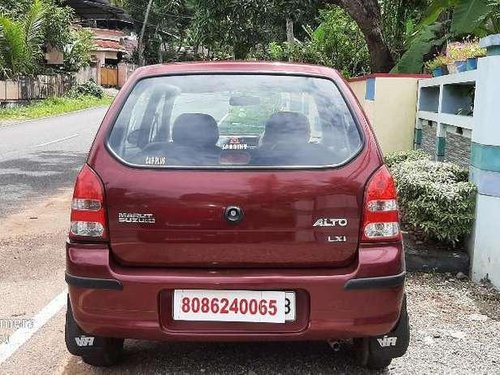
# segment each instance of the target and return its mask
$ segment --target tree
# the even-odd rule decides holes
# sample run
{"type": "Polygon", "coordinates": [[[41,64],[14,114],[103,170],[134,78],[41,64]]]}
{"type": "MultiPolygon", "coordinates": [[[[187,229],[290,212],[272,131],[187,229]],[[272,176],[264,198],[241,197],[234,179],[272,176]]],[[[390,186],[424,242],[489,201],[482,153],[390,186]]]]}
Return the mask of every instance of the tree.
{"type": "Polygon", "coordinates": [[[141,45],[142,46],[144,62],[148,64],[162,62],[165,56],[175,43],[180,43],[185,39],[191,20],[190,10],[188,6],[188,1],[180,0],[152,0],[150,11],[146,21],[146,10],[151,0],[123,0],[123,7],[134,21],[136,32],[140,35],[144,26],[144,33],[141,45]]]}
{"type": "Polygon", "coordinates": [[[312,35],[314,41],[333,67],[337,68],[346,76],[352,76],[369,73],[370,69],[370,57],[368,48],[363,35],[360,29],[350,16],[342,9],[336,6],[334,6],[320,11],[320,17],[321,23],[312,35]]]}
{"type": "Polygon", "coordinates": [[[264,0],[250,0],[243,2],[235,0],[191,0],[194,12],[194,20],[192,26],[193,31],[192,35],[195,43],[200,44],[212,50],[223,50],[229,46],[236,59],[244,59],[253,47],[259,43],[264,43],[269,40],[269,35],[274,33],[271,29],[268,17],[271,13],[272,1],[264,0]]]}
{"type": "Polygon", "coordinates": [[[37,67],[37,62],[41,57],[43,41],[43,21],[47,10],[45,4],[40,0],[34,0],[23,16],[19,16],[15,18],[4,15],[0,16],[0,60],[3,75],[8,76],[23,74],[31,74],[35,72],[37,67]]]}
{"type": "Polygon", "coordinates": [[[66,45],[64,49],[64,65],[66,70],[72,72],[76,72],[90,64],[91,60],[91,52],[94,47],[94,34],[90,30],[83,28],[71,31],[71,36],[72,42],[66,45]]]}
{"type": "Polygon", "coordinates": [[[149,0],[146,9],[145,13],[144,18],[139,36],[138,45],[138,47],[139,65],[143,66],[144,64],[144,44],[143,46],[144,36],[145,32],[149,18],[151,8],[153,1],[154,0],[149,0]]]}
{"type": "Polygon", "coordinates": [[[372,72],[388,72],[394,67],[394,60],[390,49],[384,36],[383,30],[382,15],[380,5],[378,0],[330,0],[329,3],[337,5],[344,9],[352,18],[356,22],[364,36],[367,44],[370,55],[372,72]]]}

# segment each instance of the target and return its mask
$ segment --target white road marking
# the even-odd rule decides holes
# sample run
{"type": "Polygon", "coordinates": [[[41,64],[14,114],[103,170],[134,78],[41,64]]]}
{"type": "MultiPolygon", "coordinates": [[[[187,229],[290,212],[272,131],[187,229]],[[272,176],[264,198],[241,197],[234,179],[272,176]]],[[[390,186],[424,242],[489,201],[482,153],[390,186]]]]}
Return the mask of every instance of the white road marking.
{"type": "Polygon", "coordinates": [[[79,134],[76,134],[63,138],[58,139],[48,142],[37,145],[34,147],[40,147],[45,146],[56,143],[71,139],[79,136],[79,134]]]}
{"type": "Polygon", "coordinates": [[[32,328],[22,327],[16,330],[9,338],[8,343],[0,344],[0,364],[4,362],[13,354],[25,343],[57,313],[61,310],[66,303],[67,290],[66,289],[58,295],[33,318],[33,324],[32,328]]]}

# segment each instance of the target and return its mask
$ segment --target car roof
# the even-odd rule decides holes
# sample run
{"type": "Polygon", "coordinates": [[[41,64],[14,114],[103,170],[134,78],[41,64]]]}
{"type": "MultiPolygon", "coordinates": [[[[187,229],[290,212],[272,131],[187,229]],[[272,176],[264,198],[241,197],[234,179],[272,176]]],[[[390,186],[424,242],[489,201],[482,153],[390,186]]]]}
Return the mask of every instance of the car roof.
{"type": "Polygon", "coordinates": [[[332,78],[341,78],[340,74],[334,69],[318,65],[302,64],[278,62],[240,61],[224,61],[220,62],[197,62],[173,63],[157,65],[153,65],[142,67],[136,70],[134,79],[139,79],[156,76],[187,73],[194,74],[199,73],[203,74],[210,73],[265,73],[288,74],[293,74],[317,76],[322,76],[332,78]]]}

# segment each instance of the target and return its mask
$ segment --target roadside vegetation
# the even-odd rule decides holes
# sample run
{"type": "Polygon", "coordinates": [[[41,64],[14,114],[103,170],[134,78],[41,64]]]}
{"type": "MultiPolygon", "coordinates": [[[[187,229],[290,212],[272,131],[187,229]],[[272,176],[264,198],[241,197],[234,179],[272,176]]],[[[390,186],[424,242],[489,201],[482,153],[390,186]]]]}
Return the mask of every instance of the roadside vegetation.
{"type": "Polygon", "coordinates": [[[429,155],[421,150],[397,152],[387,155],[385,159],[395,179],[398,192],[403,225],[414,231],[421,240],[434,240],[454,246],[463,242],[471,234],[474,220],[476,188],[474,184],[468,181],[468,170],[455,164],[431,161],[429,155]]]}
{"type": "Polygon", "coordinates": [[[317,63],[337,68],[347,76],[378,72],[421,73],[424,69],[424,63],[446,52],[450,43],[473,40],[500,31],[500,0],[375,0],[359,1],[337,0],[296,0],[290,1],[274,0],[143,0],[110,0],[115,4],[124,8],[136,22],[136,31],[139,36],[139,47],[135,58],[141,65],[183,60],[262,59],[266,60],[317,63]]]}
{"type": "Polygon", "coordinates": [[[75,17],[73,9],[67,6],[63,6],[60,0],[2,0],[0,4],[0,79],[14,79],[19,76],[24,76],[65,72],[76,72],[90,63],[90,51],[93,45],[93,33],[72,25],[75,17]],[[44,65],[44,54],[50,50],[63,51],[63,65],[55,67],[44,65]]]}
{"type": "Polygon", "coordinates": [[[21,120],[25,120],[51,116],[99,106],[105,106],[110,104],[113,98],[105,93],[102,88],[91,81],[87,83],[77,86],[66,95],[62,97],[53,97],[24,106],[9,108],[0,108],[0,121],[21,120]]]}

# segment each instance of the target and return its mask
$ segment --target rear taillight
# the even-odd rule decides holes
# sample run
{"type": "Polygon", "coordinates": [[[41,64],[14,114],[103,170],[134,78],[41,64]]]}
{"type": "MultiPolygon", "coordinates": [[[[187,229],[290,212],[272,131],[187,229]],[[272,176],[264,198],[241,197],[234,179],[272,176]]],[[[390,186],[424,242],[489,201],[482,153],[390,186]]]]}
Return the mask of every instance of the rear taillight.
{"type": "Polygon", "coordinates": [[[106,223],[106,215],[103,184],[95,172],[86,164],[80,172],[76,180],[73,197],[71,211],[71,224],[69,236],[72,239],[80,239],[101,240],[107,238],[106,223]]]}
{"type": "Polygon", "coordinates": [[[383,166],[376,171],[369,181],[366,188],[365,195],[362,232],[362,241],[367,242],[395,240],[401,239],[399,220],[399,211],[397,203],[397,194],[394,181],[389,171],[386,166],[383,166]]]}

